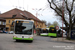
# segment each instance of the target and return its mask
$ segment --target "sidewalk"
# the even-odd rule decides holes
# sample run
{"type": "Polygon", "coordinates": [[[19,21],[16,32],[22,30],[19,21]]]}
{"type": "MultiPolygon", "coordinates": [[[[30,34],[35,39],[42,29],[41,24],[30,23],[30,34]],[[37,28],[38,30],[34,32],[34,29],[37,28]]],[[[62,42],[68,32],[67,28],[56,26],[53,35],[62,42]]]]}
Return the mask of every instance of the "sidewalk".
{"type": "Polygon", "coordinates": [[[32,35],[35,36],[37,36],[37,34],[32,35]]]}
{"type": "Polygon", "coordinates": [[[75,40],[68,40],[65,38],[54,38],[50,39],[53,41],[62,42],[73,43],[75,43],[75,40]]]}

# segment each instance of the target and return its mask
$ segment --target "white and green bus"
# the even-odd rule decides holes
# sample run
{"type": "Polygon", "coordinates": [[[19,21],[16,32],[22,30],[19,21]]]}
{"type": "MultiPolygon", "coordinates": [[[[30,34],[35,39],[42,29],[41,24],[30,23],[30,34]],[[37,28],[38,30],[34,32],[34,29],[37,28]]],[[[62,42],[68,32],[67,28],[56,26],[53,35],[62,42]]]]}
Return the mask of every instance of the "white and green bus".
{"type": "Polygon", "coordinates": [[[34,21],[28,20],[15,20],[14,23],[14,32],[13,39],[17,41],[20,40],[29,40],[29,41],[33,42],[33,31],[34,25],[34,21]]]}
{"type": "Polygon", "coordinates": [[[46,28],[42,28],[40,32],[40,35],[43,36],[48,36],[48,29],[46,28]]]}

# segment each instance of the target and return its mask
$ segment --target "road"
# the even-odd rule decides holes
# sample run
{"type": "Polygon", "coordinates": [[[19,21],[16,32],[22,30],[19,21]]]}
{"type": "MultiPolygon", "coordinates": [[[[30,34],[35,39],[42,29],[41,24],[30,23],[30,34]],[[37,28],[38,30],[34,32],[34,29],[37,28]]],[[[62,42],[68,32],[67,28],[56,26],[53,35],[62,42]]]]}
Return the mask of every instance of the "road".
{"type": "Polygon", "coordinates": [[[0,34],[0,50],[75,50],[75,44],[69,43],[56,42],[52,42],[50,37],[36,36],[34,36],[34,41],[31,43],[27,41],[25,42],[26,41],[22,41],[16,42],[16,41],[12,39],[13,35],[14,34],[0,34]]]}

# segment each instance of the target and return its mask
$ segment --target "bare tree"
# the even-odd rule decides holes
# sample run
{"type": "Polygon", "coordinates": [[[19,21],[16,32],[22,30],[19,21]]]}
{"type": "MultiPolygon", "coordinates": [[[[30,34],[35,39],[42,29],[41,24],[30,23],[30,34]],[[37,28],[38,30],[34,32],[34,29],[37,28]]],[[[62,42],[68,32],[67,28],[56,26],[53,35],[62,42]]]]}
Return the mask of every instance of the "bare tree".
{"type": "Polygon", "coordinates": [[[56,21],[54,21],[52,25],[55,26],[59,26],[58,22],[56,21]]]}
{"type": "Polygon", "coordinates": [[[53,9],[58,16],[57,17],[59,16],[60,19],[63,19],[63,23],[65,24],[67,31],[67,38],[69,39],[70,38],[70,34],[74,24],[75,13],[74,15],[75,11],[74,13],[74,5],[75,3],[74,2],[75,0],[47,0],[51,9],[53,9]]]}
{"type": "Polygon", "coordinates": [[[49,21],[47,24],[47,28],[48,27],[51,25],[52,25],[49,21]]]}

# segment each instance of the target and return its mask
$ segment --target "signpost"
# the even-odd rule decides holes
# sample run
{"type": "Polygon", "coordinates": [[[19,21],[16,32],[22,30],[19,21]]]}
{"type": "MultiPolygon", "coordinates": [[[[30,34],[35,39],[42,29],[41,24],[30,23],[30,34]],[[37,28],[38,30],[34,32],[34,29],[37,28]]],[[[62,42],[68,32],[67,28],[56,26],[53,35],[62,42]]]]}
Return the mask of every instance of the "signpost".
{"type": "MultiPolygon", "coordinates": [[[[58,26],[55,27],[57,31],[59,28],[58,26]]],[[[58,38],[57,38],[57,41],[58,41],[58,38]]],[[[58,33],[57,33],[58,34],[58,33]]],[[[58,35],[57,35],[58,36],[58,35]]]]}

